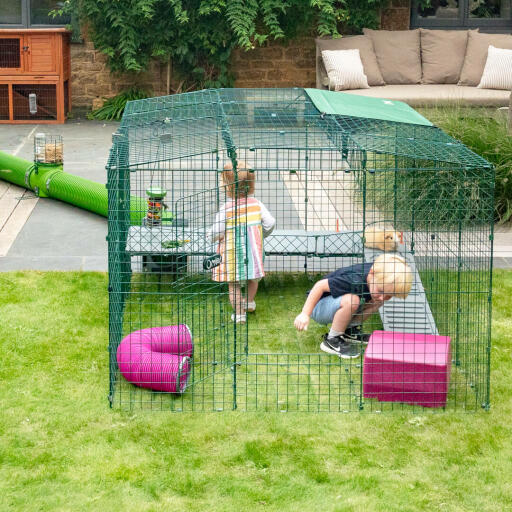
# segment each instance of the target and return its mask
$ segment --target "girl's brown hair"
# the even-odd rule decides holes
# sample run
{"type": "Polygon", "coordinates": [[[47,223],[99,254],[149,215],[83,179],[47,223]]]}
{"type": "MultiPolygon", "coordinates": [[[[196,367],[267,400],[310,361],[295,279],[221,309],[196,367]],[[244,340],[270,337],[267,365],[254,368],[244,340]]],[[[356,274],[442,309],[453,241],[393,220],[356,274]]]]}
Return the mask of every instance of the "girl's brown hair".
{"type": "MultiPolygon", "coordinates": [[[[249,166],[244,161],[239,161],[237,165],[238,187],[239,195],[243,197],[254,193],[255,185],[255,176],[254,171],[250,170],[249,166]]],[[[224,166],[224,169],[222,173],[222,179],[226,189],[226,193],[230,198],[234,197],[236,190],[236,184],[235,173],[231,162],[224,166]]]]}

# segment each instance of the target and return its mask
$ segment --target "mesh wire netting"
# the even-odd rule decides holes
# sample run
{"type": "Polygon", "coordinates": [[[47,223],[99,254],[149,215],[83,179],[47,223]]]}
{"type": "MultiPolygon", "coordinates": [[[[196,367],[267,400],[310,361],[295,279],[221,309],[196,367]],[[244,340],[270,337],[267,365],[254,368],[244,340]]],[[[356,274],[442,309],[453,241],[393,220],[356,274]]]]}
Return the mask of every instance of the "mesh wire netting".
{"type": "MultiPolygon", "coordinates": [[[[256,410],[287,411],[415,410],[476,409],[489,407],[489,369],[494,171],[490,164],[436,127],[319,113],[303,89],[210,90],[129,102],[113,142],[108,164],[109,219],[110,365],[110,401],[114,406],[181,411],[256,410]],[[339,311],[345,311],[341,295],[327,322],[315,309],[307,331],[296,331],[294,318],[313,300],[308,292],[328,274],[341,269],[341,280],[351,276],[350,311],[342,330],[354,337],[329,352],[322,337],[339,311]],[[370,267],[383,253],[379,237],[391,234],[393,251],[402,257],[413,280],[407,299],[386,296],[389,286],[371,279],[370,267]],[[231,166],[231,178],[222,170],[231,166]],[[159,329],[173,325],[187,328],[159,329]]],[[[393,287],[401,279],[390,277],[393,287]]]]}

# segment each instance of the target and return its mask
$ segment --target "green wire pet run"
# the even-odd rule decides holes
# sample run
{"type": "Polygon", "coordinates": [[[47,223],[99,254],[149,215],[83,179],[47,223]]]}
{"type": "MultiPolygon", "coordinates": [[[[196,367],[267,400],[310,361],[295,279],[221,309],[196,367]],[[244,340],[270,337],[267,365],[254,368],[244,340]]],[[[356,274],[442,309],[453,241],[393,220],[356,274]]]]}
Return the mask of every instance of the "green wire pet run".
{"type": "MultiPolygon", "coordinates": [[[[108,163],[108,195],[110,404],[115,407],[183,411],[308,411],[312,412],[477,410],[489,408],[494,172],[490,164],[403,103],[311,89],[230,89],[208,90],[129,102],[113,142],[108,163]],[[325,328],[311,321],[309,331],[297,332],[292,324],[313,284],[332,270],[359,263],[372,262],[383,249],[367,236],[380,230],[392,231],[397,249],[411,268],[414,278],[408,299],[391,298],[361,329],[370,335],[374,330],[446,336],[451,340],[448,387],[445,406],[435,408],[363,396],[364,342],[359,357],[347,361],[318,350],[325,328]],[[246,323],[235,323],[227,283],[212,280],[212,271],[219,263],[219,244],[210,234],[228,190],[221,176],[225,165],[234,171],[234,212],[244,194],[237,179],[239,169],[249,169],[255,178],[255,196],[267,207],[276,221],[274,231],[264,240],[265,274],[256,297],[257,311],[248,314],[246,323]],[[175,393],[137,387],[123,378],[115,356],[121,340],[135,331],[186,323],[194,343],[186,386],[182,374],[175,393]],[[133,213],[132,197],[145,198],[138,216],[133,213]]],[[[246,243],[236,247],[236,265],[247,265],[246,243]]],[[[416,374],[403,377],[406,383],[426,377],[416,374]]],[[[243,287],[239,302],[247,304],[247,288],[243,287]]],[[[243,237],[247,226],[238,225],[238,232],[243,237]]]]}

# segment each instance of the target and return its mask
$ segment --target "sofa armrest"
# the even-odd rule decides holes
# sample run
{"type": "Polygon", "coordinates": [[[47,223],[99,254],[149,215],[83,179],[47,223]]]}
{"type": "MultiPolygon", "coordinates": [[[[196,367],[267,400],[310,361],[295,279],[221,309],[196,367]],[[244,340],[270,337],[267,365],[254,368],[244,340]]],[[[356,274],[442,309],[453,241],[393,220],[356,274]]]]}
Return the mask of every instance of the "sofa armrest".
{"type": "Polygon", "coordinates": [[[512,89],[511,92],[509,102],[509,115],[508,126],[509,132],[512,136],[512,89]]]}
{"type": "Polygon", "coordinates": [[[321,89],[329,89],[329,78],[326,71],[321,54],[321,52],[316,45],[316,88],[321,89]]]}
{"type": "Polygon", "coordinates": [[[335,85],[333,81],[328,77],[322,58],[320,56],[319,60],[317,57],[317,85],[316,85],[318,89],[331,90],[335,90],[335,85]]]}

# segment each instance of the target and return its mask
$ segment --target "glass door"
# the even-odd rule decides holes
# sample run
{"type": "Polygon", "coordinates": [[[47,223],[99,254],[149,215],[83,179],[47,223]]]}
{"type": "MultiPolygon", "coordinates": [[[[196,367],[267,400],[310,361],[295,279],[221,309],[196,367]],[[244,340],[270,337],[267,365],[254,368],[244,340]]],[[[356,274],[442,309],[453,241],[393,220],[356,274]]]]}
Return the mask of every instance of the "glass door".
{"type": "Polygon", "coordinates": [[[0,0],[0,26],[3,25],[7,28],[8,26],[17,27],[24,25],[24,16],[25,14],[21,0],[0,0]]]}
{"type": "Polygon", "coordinates": [[[432,1],[427,5],[423,2],[416,2],[416,6],[413,9],[413,24],[426,27],[430,25],[434,25],[439,28],[463,25],[464,9],[462,3],[457,0],[442,0],[438,1],[432,1]]]}
{"type": "Polygon", "coordinates": [[[512,0],[469,0],[467,7],[467,27],[472,28],[478,27],[483,31],[488,29],[502,28],[504,32],[510,33],[512,28],[512,0]]]}
{"type": "Polygon", "coordinates": [[[70,23],[70,18],[68,15],[62,16],[57,16],[53,17],[49,13],[54,10],[57,10],[62,7],[62,1],[56,0],[30,0],[30,26],[43,26],[54,25],[61,26],[70,23]]]}
{"type": "Polygon", "coordinates": [[[419,0],[412,0],[411,23],[411,28],[421,27],[435,29],[456,29],[479,28],[483,32],[497,32],[510,33],[512,26],[512,0],[431,0],[427,2],[419,0]]]}
{"type": "Polygon", "coordinates": [[[0,0],[0,28],[29,28],[31,27],[42,28],[50,26],[64,26],[71,23],[71,16],[67,14],[63,16],[52,16],[49,12],[62,8],[64,2],[61,0],[0,0]]]}

